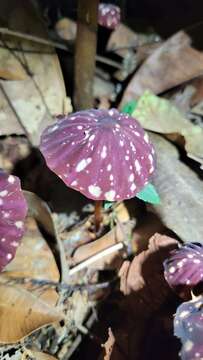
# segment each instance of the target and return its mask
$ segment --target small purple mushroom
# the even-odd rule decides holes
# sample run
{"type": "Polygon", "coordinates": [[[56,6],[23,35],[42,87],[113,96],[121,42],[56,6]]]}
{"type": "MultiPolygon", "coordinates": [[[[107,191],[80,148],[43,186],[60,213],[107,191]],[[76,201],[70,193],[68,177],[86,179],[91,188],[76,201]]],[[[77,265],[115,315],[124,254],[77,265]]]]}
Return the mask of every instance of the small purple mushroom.
{"type": "Polygon", "coordinates": [[[24,232],[24,220],[26,216],[27,210],[27,205],[24,197],[20,187],[20,180],[15,176],[6,174],[4,171],[0,170],[0,272],[14,257],[21,238],[24,232]]]}
{"type": "Polygon", "coordinates": [[[109,29],[113,30],[120,24],[121,16],[120,8],[118,6],[111,4],[101,3],[99,4],[98,15],[98,24],[109,29]]]}
{"type": "Polygon", "coordinates": [[[203,340],[202,342],[203,336],[203,297],[200,296],[192,300],[184,303],[179,306],[176,313],[174,321],[174,334],[182,341],[181,358],[183,360],[188,360],[203,359],[203,340]]]}
{"type": "Polygon", "coordinates": [[[170,286],[181,295],[186,295],[190,293],[190,290],[203,281],[203,246],[200,244],[186,244],[182,246],[178,249],[171,252],[170,257],[164,262],[164,266],[165,272],[164,271],[165,278],[170,286]]]}
{"type": "Polygon", "coordinates": [[[137,121],[133,118],[126,114],[119,113],[116,109],[106,110],[91,110],[77,112],[67,117],[65,116],[57,122],[46,129],[42,135],[40,149],[46,160],[48,167],[53,171],[64,181],[66,185],[80,192],[90,199],[97,200],[117,201],[134,197],[148,182],[155,168],[154,151],[147,135],[137,121]]]}

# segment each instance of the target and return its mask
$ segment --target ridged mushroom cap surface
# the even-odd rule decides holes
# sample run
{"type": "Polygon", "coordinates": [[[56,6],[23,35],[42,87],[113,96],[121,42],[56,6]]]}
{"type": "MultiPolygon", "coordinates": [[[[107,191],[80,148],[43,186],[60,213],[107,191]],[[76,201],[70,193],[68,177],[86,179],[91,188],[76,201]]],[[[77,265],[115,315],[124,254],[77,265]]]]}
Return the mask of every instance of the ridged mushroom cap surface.
{"type": "Polygon", "coordinates": [[[186,293],[192,289],[201,282],[203,281],[203,247],[201,244],[189,243],[191,244],[186,244],[182,246],[178,249],[171,252],[170,256],[164,263],[164,267],[165,271],[164,272],[165,278],[171,287],[178,292],[186,293]]]}
{"type": "Polygon", "coordinates": [[[148,182],[155,169],[155,158],[154,149],[149,140],[148,136],[137,121],[133,118],[126,114],[120,113],[115,109],[107,110],[97,110],[92,109],[74,113],[69,116],[60,118],[56,123],[48,127],[42,134],[41,139],[40,149],[44,157],[49,168],[59,176],[67,186],[79,191],[87,197],[96,200],[117,201],[134,197],[148,182]]]}
{"type": "Polygon", "coordinates": [[[0,271],[14,258],[17,248],[24,233],[24,220],[26,216],[27,210],[27,206],[26,201],[23,195],[20,184],[20,180],[16,177],[8,174],[1,170],[0,171],[0,271]]]}

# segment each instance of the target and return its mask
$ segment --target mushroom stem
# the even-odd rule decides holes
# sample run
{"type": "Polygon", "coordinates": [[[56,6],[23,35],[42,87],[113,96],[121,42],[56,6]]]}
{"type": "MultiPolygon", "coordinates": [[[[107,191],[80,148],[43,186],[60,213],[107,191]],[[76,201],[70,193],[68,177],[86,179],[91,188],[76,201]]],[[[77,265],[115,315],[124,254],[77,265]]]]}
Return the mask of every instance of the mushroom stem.
{"type": "Polygon", "coordinates": [[[102,213],[102,206],[103,202],[102,200],[98,200],[96,201],[95,202],[95,226],[96,232],[99,230],[102,219],[103,218],[102,213]]]}
{"type": "Polygon", "coordinates": [[[75,55],[75,66],[74,103],[76,110],[80,110],[89,108],[93,107],[93,85],[95,69],[96,46],[97,44],[97,24],[98,8],[99,0],[79,0],[78,7],[78,12],[77,33],[75,55]]]}

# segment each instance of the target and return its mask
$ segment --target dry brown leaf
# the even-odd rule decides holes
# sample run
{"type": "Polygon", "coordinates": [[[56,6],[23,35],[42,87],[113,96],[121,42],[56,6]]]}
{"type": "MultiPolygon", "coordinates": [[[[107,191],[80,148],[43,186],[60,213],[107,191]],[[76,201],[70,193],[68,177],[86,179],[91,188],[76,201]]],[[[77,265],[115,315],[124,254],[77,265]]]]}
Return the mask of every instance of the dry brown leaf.
{"type": "Polygon", "coordinates": [[[203,206],[203,186],[202,182],[195,173],[179,160],[179,154],[175,146],[170,143],[159,135],[151,134],[150,136],[155,148],[157,156],[157,169],[153,181],[161,199],[160,204],[155,206],[154,210],[168,228],[174,231],[183,241],[203,243],[203,224],[202,220],[203,206]]]}
{"type": "Polygon", "coordinates": [[[126,53],[130,50],[134,48],[136,48],[135,49],[144,44],[148,42],[150,42],[149,37],[148,35],[144,34],[136,33],[128,27],[125,25],[121,23],[111,34],[111,35],[108,41],[107,48],[108,51],[114,51],[119,55],[123,57],[125,57],[126,53]]]}
{"type": "Polygon", "coordinates": [[[0,283],[0,316],[1,320],[0,335],[0,343],[14,343],[19,341],[23,338],[37,329],[48,324],[61,320],[63,316],[55,307],[51,306],[47,303],[42,300],[34,294],[26,290],[19,286],[11,286],[0,283]]]}
{"type": "Polygon", "coordinates": [[[28,212],[29,216],[34,217],[43,227],[48,233],[54,236],[55,234],[55,229],[53,220],[51,212],[47,204],[43,201],[35,194],[29,191],[23,191],[25,197],[28,204],[28,212]]]}
{"type": "Polygon", "coordinates": [[[168,286],[163,276],[163,262],[167,257],[171,250],[177,247],[178,243],[176,240],[167,236],[156,233],[156,234],[151,237],[149,241],[149,245],[147,250],[142,251],[139,255],[135,256],[132,262],[124,262],[124,263],[120,270],[119,275],[121,279],[120,289],[126,296],[132,292],[137,292],[138,296],[149,306],[156,308],[158,308],[170,291],[168,286]]]}
{"type": "MultiPolygon", "coordinates": [[[[4,279],[9,281],[13,279],[28,278],[38,280],[45,280],[55,282],[59,282],[59,272],[53,255],[51,251],[39,230],[34,219],[28,218],[26,221],[26,232],[16,253],[14,260],[7,265],[2,273],[0,274],[0,280],[2,276],[4,279]]],[[[33,288],[30,282],[20,285],[25,288],[51,305],[55,306],[58,299],[58,295],[54,289],[50,288],[42,289],[44,288],[40,286],[33,288]]]]}
{"type": "MultiPolygon", "coordinates": [[[[0,135],[17,134],[22,134],[26,132],[33,144],[36,145],[39,143],[39,137],[41,132],[49,123],[53,121],[51,115],[58,114],[63,112],[63,101],[65,97],[65,89],[59,64],[58,59],[52,47],[42,45],[23,40],[15,40],[15,38],[7,35],[4,41],[10,47],[20,47],[20,51],[16,52],[15,55],[19,60],[18,61],[27,73],[27,78],[23,80],[4,81],[0,80],[0,122],[1,126],[0,135]]],[[[33,34],[37,33],[37,35],[46,38],[47,34],[45,29],[34,9],[27,0],[22,0],[20,8],[17,0],[11,0],[6,13],[2,10],[2,17],[6,19],[8,28],[12,28],[17,31],[33,34]]],[[[4,53],[7,51],[7,65],[4,61],[4,67],[9,67],[14,56],[12,51],[3,49],[4,53]]],[[[0,67],[3,60],[5,60],[5,53],[2,57],[0,52],[0,67]]]]}
{"type": "Polygon", "coordinates": [[[189,36],[182,31],[180,31],[167,40],[166,42],[153,52],[136,73],[125,90],[123,98],[122,97],[121,107],[127,102],[137,98],[142,95],[145,90],[150,90],[157,94],[167,90],[202,74],[203,70],[203,53],[198,51],[191,47],[191,40],[189,36]]]}

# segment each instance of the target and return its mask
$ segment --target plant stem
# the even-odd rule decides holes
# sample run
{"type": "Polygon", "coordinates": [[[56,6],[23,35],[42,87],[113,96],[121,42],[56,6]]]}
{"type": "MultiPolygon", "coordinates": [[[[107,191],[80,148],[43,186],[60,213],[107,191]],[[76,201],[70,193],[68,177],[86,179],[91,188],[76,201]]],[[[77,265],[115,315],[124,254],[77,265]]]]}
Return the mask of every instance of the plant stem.
{"type": "Polygon", "coordinates": [[[103,202],[102,200],[98,200],[96,201],[95,202],[95,226],[96,232],[99,230],[102,219],[103,218],[102,213],[102,206],[103,202]]]}
{"type": "Polygon", "coordinates": [[[77,33],[75,55],[75,73],[74,80],[75,78],[74,91],[75,91],[74,98],[74,103],[76,110],[91,108],[93,105],[93,85],[95,69],[96,46],[97,44],[97,17],[99,0],[79,0],[78,5],[78,12],[77,33]]]}

